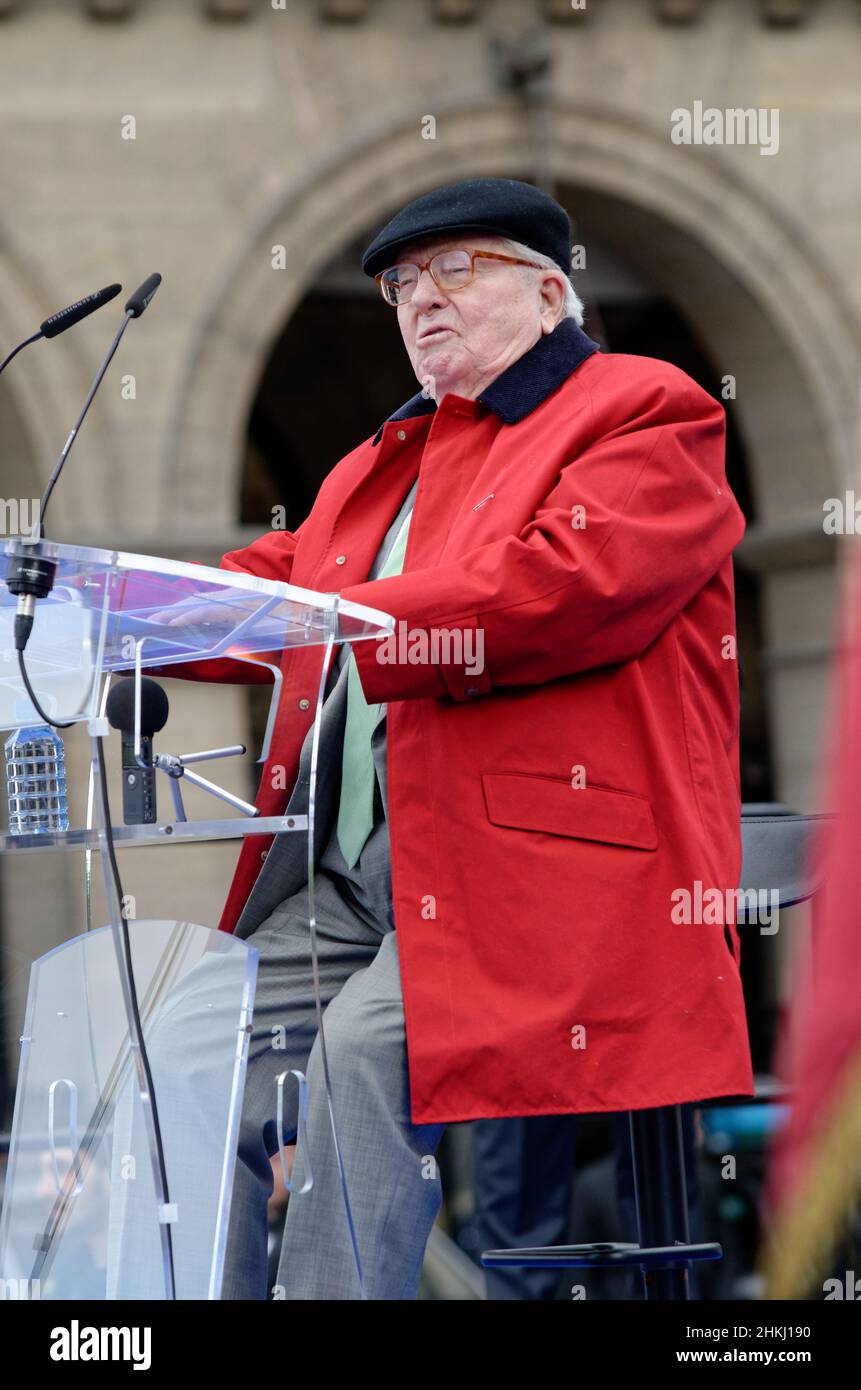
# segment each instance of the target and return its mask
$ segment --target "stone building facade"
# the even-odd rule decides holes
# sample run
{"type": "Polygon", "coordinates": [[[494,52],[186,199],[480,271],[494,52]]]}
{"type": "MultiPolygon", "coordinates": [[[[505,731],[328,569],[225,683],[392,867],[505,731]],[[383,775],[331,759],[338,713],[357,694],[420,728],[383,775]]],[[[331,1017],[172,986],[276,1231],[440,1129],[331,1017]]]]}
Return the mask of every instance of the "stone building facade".
{"type": "MultiPolygon", "coordinates": [[[[52,537],[212,563],[261,532],[261,513],[242,508],[261,466],[248,428],[266,376],[302,426],[305,453],[332,441],[332,418],[351,409],[349,303],[373,291],[355,267],[359,248],[401,203],[446,180],[485,175],[533,178],[550,186],[571,211],[586,258],[581,287],[590,303],[668,304],[725,389],[751,516],[737,562],[756,594],[756,680],[768,729],[771,793],[803,809],[814,803],[841,542],[823,530],[823,506],[853,487],[861,336],[861,3],[834,0],[335,0],[0,0],[0,356],[54,310],[117,278],[129,292],[154,269],[165,279],[146,317],[130,327],[53,501],[52,537]],[[304,304],[328,296],[331,338],[316,336],[310,359],[296,330],[304,304]],[[296,378],[270,380],[292,325],[296,378]]],[[[119,316],[114,305],[54,342],[34,345],[0,379],[0,490],[4,498],[38,497],[119,316]]],[[[56,855],[4,863],[0,872],[9,1038],[18,1027],[29,959],[83,927],[81,858],[56,855]]],[[[127,852],[122,867],[141,914],[216,922],[236,852],[223,847],[127,852]]],[[[232,741],[250,726],[247,692],[172,684],[173,717],[164,743],[174,751],[232,741]]],[[[66,740],[72,783],[85,787],[86,740],[78,729],[66,740]]],[[[288,470],[257,492],[299,509],[288,470]]],[[[373,392],[386,414],[405,397],[383,372],[373,392]]],[[[251,791],[252,766],[217,768],[237,791],[251,791]]]]}

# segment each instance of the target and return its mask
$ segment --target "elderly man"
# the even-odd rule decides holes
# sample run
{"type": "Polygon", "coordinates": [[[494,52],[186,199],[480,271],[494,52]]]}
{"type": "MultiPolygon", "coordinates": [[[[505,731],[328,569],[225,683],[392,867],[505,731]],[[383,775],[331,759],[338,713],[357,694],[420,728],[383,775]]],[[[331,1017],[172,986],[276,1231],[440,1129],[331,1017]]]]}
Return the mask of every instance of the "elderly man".
{"type": "MultiPolygon", "coordinates": [[[[362,261],[392,308],[421,390],[334,468],[297,533],[275,532],[222,559],[225,567],[342,595],[395,615],[396,638],[338,648],[321,723],[315,873],[324,1057],[312,997],[304,836],[280,835],[262,854],[258,838],[246,842],[221,925],[247,938],[262,953],[229,1239],[224,1297],[266,1297],[266,1214],[273,1153],[297,1134],[296,1090],[288,1088],[283,1134],[275,1128],[276,1077],[294,1069],[308,1072],[308,1132],[296,1155],[296,1185],[310,1160],[314,1187],[289,1199],[276,1296],[291,1298],[415,1297],[425,1245],[441,1201],[434,1154],[445,1123],[481,1118],[628,1110],[752,1091],[734,921],[679,921],[678,892],[736,889],[740,875],[737,682],[731,553],[745,526],[723,472],[723,409],[681,371],[654,359],[606,354],[582,331],[582,308],[570,282],[570,225],[564,210],[546,194],[516,180],[484,179],[445,186],[408,204],[375,237],[362,261]],[[326,1061],[342,1151],[335,1150],[325,1088],[326,1061]]],[[[305,809],[319,649],[287,650],[278,720],[257,803],[263,815],[305,809]]],[[[243,679],[225,666],[199,675],[243,679]]]]}

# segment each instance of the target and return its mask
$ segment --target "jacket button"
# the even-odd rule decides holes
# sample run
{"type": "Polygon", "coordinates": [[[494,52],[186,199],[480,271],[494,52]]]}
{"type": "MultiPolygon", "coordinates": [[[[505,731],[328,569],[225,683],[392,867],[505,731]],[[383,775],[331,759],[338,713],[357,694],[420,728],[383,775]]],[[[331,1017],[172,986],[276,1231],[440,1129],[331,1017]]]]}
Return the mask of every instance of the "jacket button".
{"type": "Polygon", "coordinates": [[[406,438],[406,433],[403,429],[397,430],[397,437],[399,441],[404,441],[406,438]]]}
{"type": "Polygon", "coordinates": [[[269,851],[267,850],[263,850],[260,855],[261,861],[265,861],[268,855],[269,851]]]}
{"type": "Polygon", "coordinates": [[[346,555],[343,554],[336,557],[336,564],[341,565],[345,563],[347,558],[346,555]]]}
{"type": "Polygon", "coordinates": [[[310,706],[310,702],[307,698],[303,698],[298,701],[299,708],[303,710],[307,710],[310,706]]]}

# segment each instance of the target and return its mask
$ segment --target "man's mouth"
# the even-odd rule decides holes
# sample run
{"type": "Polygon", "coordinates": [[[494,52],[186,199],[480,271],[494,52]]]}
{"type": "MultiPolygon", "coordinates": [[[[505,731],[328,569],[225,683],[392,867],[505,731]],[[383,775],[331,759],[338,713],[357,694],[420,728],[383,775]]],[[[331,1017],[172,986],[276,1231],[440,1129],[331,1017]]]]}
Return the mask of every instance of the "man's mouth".
{"type": "Polygon", "coordinates": [[[441,334],[453,332],[452,329],[446,326],[439,326],[428,329],[416,337],[417,344],[423,343],[441,334]]]}

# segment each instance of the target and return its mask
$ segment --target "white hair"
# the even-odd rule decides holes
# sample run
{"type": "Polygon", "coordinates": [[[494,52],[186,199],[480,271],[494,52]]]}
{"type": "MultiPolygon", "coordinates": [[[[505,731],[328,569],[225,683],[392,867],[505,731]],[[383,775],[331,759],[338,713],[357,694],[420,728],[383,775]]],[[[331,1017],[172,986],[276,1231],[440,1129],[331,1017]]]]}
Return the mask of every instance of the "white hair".
{"type": "MultiPolygon", "coordinates": [[[[533,262],[542,269],[552,269],[564,275],[558,263],[548,256],[537,252],[526,245],[507,238],[500,238],[506,252],[533,262]]],[[[565,274],[565,296],[559,321],[565,318],[573,318],[579,327],[583,325],[585,312],[583,302],[577,294],[570,276],[565,274]]]]}

